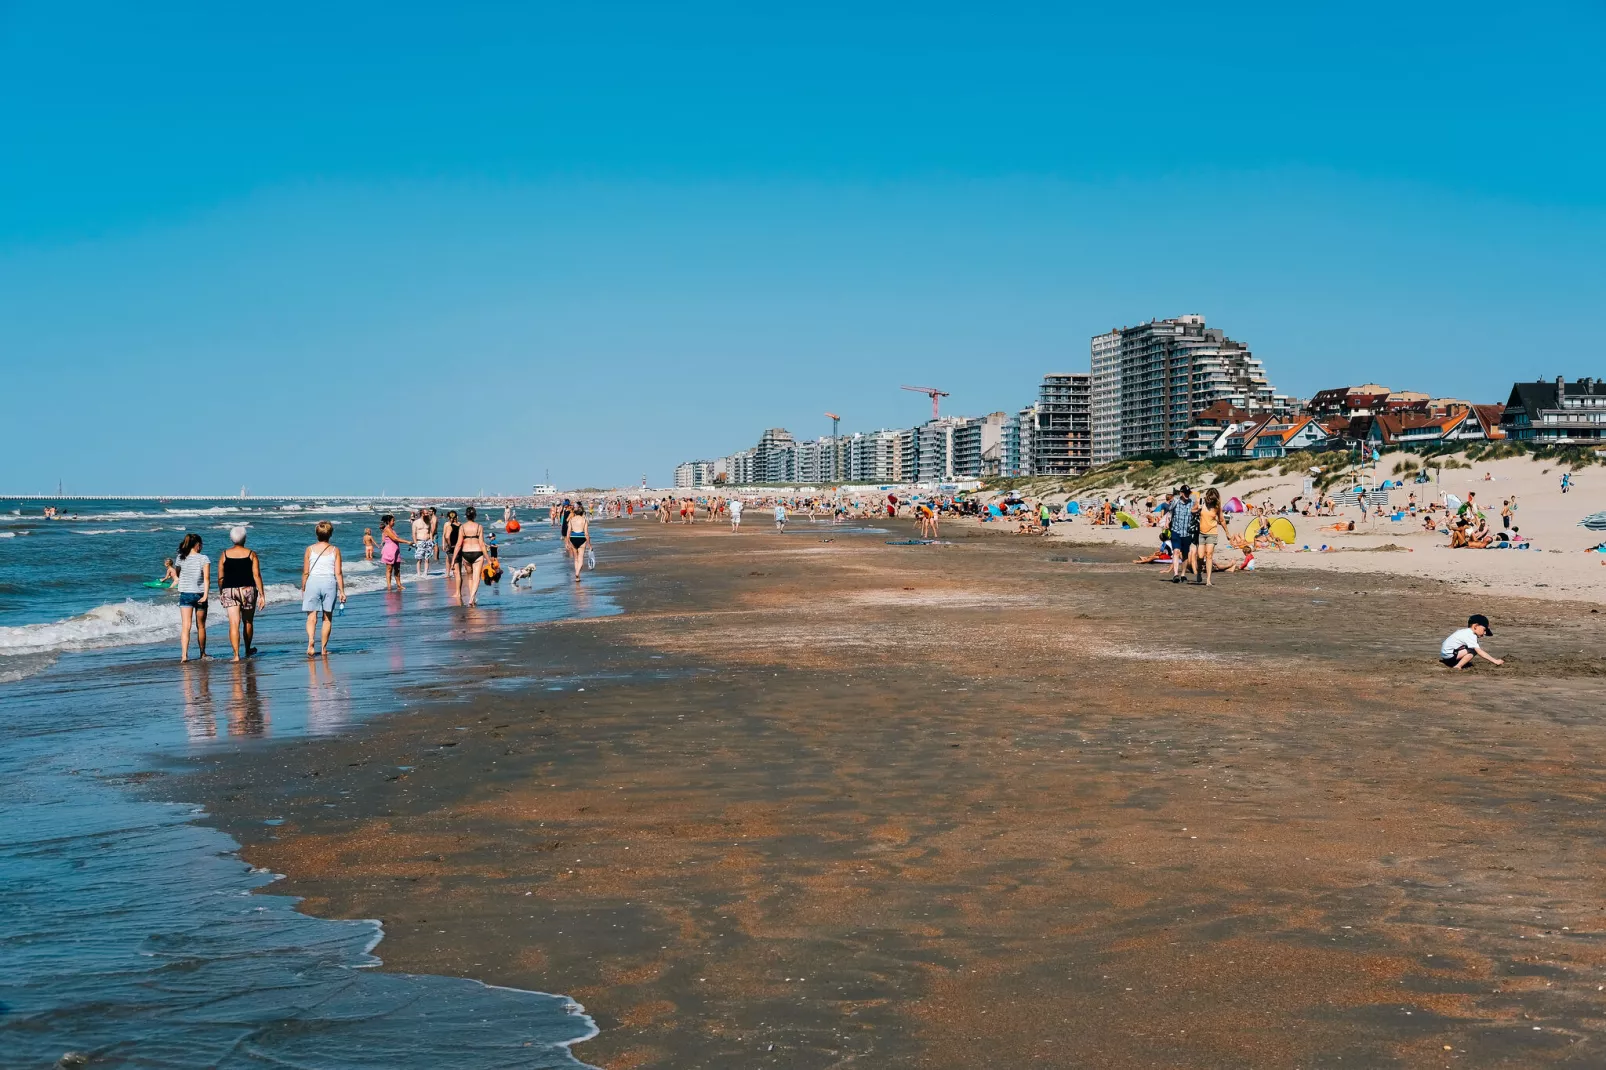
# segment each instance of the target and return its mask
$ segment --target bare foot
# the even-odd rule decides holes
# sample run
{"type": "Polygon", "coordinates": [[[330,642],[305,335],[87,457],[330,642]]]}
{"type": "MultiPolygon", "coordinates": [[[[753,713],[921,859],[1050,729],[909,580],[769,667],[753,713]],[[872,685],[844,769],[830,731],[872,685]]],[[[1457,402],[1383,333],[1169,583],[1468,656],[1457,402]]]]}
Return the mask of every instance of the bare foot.
{"type": "Polygon", "coordinates": [[[311,658],[315,656],[315,651],[313,646],[309,644],[309,645],[306,651],[306,657],[311,658]]]}

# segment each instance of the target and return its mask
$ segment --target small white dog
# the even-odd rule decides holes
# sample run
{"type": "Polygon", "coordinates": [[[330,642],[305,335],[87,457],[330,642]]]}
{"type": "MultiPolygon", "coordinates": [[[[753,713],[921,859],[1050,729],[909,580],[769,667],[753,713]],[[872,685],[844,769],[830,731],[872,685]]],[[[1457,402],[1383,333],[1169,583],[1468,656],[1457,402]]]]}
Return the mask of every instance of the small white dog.
{"type": "Polygon", "coordinates": [[[515,587],[519,584],[521,580],[530,581],[536,568],[534,562],[521,567],[514,572],[512,578],[512,586],[515,587]]]}

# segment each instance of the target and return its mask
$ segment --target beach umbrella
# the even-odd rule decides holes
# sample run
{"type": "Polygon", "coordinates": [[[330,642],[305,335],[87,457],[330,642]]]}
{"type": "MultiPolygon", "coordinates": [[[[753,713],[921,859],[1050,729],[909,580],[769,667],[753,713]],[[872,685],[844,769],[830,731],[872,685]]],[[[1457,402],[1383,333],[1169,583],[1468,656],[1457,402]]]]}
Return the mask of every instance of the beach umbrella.
{"type": "Polygon", "coordinates": [[[1462,503],[1458,496],[1452,493],[1445,493],[1445,499],[1447,508],[1453,512],[1459,510],[1462,503]]]}
{"type": "Polygon", "coordinates": [[[1606,512],[1597,512],[1586,517],[1580,521],[1580,526],[1593,531],[1606,531],[1606,512]]]}

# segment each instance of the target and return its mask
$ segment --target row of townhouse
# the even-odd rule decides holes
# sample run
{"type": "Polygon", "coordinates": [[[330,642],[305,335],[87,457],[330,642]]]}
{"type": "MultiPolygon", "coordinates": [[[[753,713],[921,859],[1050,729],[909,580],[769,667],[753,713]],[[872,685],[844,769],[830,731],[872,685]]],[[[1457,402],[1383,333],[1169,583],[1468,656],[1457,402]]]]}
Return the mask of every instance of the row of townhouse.
{"type": "Polygon", "coordinates": [[[1292,418],[1257,413],[1220,401],[1197,413],[1188,431],[1183,453],[1191,457],[1221,456],[1235,458],[1279,457],[1296,451],[1354,447],[1383,450],[1416,450],[1502,440],[1568,445],[1599,445],[1606,442],[1606,382],[1589,376],[1573,381],[1562,378],[1515,383],[1505,404],[1479,404],[1412,391],[1395,391],[1376,383],[1328,389],[1314,394],[1307,413],[1292,418]]]}

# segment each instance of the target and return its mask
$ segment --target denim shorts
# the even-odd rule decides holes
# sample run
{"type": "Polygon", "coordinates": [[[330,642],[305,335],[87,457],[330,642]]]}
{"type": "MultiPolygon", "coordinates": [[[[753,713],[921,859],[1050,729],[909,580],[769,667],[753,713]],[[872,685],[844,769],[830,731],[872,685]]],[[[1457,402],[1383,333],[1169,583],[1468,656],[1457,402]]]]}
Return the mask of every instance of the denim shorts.
{"type": "Polygon", "coordinates": [[[337,586],[333,579],[325,579],[317,582],[309,583],[303,594],[302,607],[303,612],[313,612],[321,610],[327,613],[333,613],[336,607],[337,597],[337,586]]]}
{"type": "Polygon", "coordinates": [[[186,592],[180,594],[179,604],[181,607],[194,608],[201,606],[202,593],[194,592],[186,592]]]}

